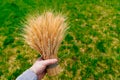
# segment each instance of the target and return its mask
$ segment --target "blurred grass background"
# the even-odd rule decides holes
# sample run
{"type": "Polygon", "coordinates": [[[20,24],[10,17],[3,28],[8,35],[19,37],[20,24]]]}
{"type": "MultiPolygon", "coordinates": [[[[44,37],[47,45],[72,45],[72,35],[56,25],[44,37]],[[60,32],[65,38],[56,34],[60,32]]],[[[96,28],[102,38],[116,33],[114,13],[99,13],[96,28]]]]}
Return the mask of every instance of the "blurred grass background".
{"type": "Polygon", "coordinates": [[[33,50],[25,43],[20,35],[21,33],[21,28],[22,30],[23,26],[21,23],[25,18],[28,15],[33,14],[37,12],[41,13],[45,10],[49,9],[67,14],[68,19],[70,27],[68,31],[68,33],[63,41],[59,50],[58,55],[60,59],[60,64],[63,69],[62,73],[55,77],[51,77],[45,76],[44,80],[98,80],[120,80],[120,0],[0,0],[0,80],[13,80],[24,71],[29,68],[40,55],[35,51],[33,50]]]}

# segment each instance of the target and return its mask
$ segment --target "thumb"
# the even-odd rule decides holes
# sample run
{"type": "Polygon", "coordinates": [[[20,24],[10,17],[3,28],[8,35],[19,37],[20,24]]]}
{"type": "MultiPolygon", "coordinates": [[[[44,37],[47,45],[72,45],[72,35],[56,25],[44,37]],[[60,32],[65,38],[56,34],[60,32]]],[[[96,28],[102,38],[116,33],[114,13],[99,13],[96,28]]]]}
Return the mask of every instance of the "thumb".
{"type": "Polygon", "coordinates": [[[43,63],[45,66],[51,65],[57,63],[59,61],[56,59],[46,59],[48,60],[44,60],[43,63]]]}

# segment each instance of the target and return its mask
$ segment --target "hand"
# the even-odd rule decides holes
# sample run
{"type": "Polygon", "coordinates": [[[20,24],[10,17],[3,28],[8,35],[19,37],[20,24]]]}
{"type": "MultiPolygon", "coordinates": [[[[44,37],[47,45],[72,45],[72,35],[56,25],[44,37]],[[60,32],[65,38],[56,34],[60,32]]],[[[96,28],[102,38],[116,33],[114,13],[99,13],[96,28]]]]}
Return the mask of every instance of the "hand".
{"type": "Polygon", "coordinates": [[[42,60],[42,58],[39,58],[33,65],[30,69],[32,71],[37,74],[38,78],[38,80],[42,79],[46,73],[46,67],[49,65],[55,64],[57,61],[57,59],[52,59],[42,60]]]}

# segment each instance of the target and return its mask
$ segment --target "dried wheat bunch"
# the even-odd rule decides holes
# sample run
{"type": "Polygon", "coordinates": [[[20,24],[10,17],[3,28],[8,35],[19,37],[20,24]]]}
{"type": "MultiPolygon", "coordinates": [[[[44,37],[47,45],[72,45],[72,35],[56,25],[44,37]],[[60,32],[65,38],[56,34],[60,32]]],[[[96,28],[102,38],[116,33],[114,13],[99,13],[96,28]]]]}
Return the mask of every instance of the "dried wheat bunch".
{"type": "MultiPolygon", "coordinates": [[[[34,49],[36,50],[42,55],[43,59],[46,59],[57,58],[58,49],[64,37],[65,31],[66,33],[67,26],[65,20],[65,18],[60,14],[56,14],[56,15],[51,12],[46,12],[38,16],[33,16],[28,19],[27,20],[26,24],[25,25],[24,31],[25,31],[24,37],[26,42],[34,49]]],[[[55,74],[59,73],[59,69],[60,70],[58,65],[56,66],[55,66],[56,64],[49,66],[48,70],[47,68],[47,73],[50,75],[57,75],[55,74]]]]}

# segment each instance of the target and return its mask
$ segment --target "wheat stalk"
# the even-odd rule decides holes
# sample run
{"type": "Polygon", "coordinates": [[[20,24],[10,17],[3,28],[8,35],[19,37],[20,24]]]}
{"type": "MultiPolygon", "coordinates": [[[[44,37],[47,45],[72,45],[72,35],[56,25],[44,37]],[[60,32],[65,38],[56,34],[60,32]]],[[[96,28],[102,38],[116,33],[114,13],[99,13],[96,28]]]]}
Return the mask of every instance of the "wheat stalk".
{"type": "MultiPolygon", "coordinates": [[[[58,49],[64,37],[64,35],[67,29],[67,26],[65,22],[66,19],[60,14],[56,14],[56,15],[51,12],[46,12],[42,14],[37,16],[33,16],[28,19],[27,20],[26,24],[25,25],[25,29],[24,27],[25,34],[23,35],[25,39],[25,40],[32,48],[36,50],[42,55],[43,59],[46,59],[57,58],[58,49]]],[[[58,72],[59,67],[55,67],[51,69],[48,69],[48,74],[51,75],[56,75],[58,72]]]]}

